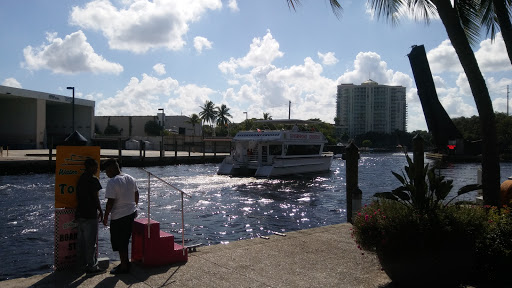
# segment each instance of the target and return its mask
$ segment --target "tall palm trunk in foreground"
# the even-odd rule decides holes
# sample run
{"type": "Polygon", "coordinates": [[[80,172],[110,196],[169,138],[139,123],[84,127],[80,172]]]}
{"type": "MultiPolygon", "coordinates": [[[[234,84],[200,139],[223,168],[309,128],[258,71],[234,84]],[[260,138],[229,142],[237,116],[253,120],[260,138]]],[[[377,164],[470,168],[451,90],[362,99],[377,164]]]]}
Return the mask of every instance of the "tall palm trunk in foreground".
{"type": "Polygon", "coordinates": [[[437,7],[437,11],[444,25],[450,40],[458,56],[467,77],[476,105],[480,118],[482,141],[483,145],[482,150],[482,181],[484,196],[484,203],[490,205],[500,205],[499,188],[500,190],[500,176],[499,155],[497,147],[497,143],[496,124],[494,111],[489,93],[486,84],[468,40],[460,23],[456,9],[451,5],[450,1],[442,0],[432,0],[432,3],[437,7]]]}

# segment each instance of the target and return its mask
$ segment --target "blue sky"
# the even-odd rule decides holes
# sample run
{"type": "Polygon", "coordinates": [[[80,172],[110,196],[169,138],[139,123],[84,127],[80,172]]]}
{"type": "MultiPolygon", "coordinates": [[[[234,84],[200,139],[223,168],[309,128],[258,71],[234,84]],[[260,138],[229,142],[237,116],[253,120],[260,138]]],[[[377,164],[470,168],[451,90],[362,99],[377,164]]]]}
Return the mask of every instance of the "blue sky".
{"type": "MultiPolygon", "coordinates": [[[[360,84],[370,78],[381,84],[406,86],[407,92],[408,114],[408,131],[427,130],[407,54],[413,45],[425,45],[440,100],[451,117],[478,115],[466,78],[440,21],[434,19],[429,25],[409,19],[405,14],[394,27],[384,19],[376,19],[369,13],[364,1],[340,1],[344,10],[339,18],[334,15],[327,0],[302,0],[296,11],[291,10],[284,0],[73,0],[30,1],[0,0],[0,33],[3,37],[0,85],[71,96],[67,86],[75,86],[75,97],[96,101],[95,115],[156,115],[164,107],[166,115],[188,115],[200,112],[205,101],[211,100],[218,106],[226,104],[236,123],[248,118],[261,118],[267,112],[275,119],[288,117],[288,107],[291,100],[291,117],[301,119],[318,118],[332,124],[335,116],[336,86],[342,83],[360,84]]],[[[495,111],[506,112],[508,84],[512,87],[512,70],[501,35],[497,34],[493,44],[484,34],[480,43],[473,48],[487,82],[495,111]]]]}

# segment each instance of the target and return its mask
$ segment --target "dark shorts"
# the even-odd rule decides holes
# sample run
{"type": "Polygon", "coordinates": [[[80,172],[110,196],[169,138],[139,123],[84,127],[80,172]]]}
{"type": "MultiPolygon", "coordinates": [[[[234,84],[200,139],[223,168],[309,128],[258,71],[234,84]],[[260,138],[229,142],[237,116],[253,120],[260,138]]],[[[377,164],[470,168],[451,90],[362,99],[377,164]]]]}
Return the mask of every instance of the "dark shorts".
{"type": "Polygon", "coordinates": [[[111,243],[113,251],[128,252],[128,248],[129,242],[132,232],[132,228],[134,220],[137,215],[137,211],[131,214],[115,220],[110,220],[110,229],[111,243]]]}

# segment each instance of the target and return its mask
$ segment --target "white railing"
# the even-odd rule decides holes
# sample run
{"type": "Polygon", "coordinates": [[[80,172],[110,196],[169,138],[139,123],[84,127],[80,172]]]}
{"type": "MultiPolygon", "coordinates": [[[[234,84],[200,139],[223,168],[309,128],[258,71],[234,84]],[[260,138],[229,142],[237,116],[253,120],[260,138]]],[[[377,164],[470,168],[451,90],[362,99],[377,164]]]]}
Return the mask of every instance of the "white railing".
{"type": "Polygon", "coordinates": [[[150,227],[151,223],[150,210],[151,203],[150,200],[151,180],[151,176],[152,176],[159,180],[163,183],[169,186],[179,192],[180,192],[181,196],[181,205],[182,227],[182,239],[183,255],[185,255],[185,249],[186,251],[185,242],[185,237],[184,233],[185,229],[184,222],[184,195],[190,198],[192,197],[180,189],[171,184],[154,174],[150,172],[143,168],[139,168],[141,169],[147,173],[148,173],[148,207],[148,218],[147,216],[148,222],[148,238],[150,238],[150,227]]]}

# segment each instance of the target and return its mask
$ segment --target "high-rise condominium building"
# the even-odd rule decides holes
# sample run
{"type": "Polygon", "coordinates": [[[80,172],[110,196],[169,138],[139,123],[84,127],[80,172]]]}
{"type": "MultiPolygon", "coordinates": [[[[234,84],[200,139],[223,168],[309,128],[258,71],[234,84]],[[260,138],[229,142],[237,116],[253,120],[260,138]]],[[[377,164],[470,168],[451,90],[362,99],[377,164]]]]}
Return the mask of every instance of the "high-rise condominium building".
{"type": "Polygon", "coordinates": [[[370,79],[360,85],[348,84],[344,84],[338,85],[337,91],[336,124],[338,135],[348,134],[348,136],[353,137],[372,131],[390,134],[396,130],[406,131],[407,106],[406,105],[406,89],[402,86],[393,86],[381,85],[370,79]]]}

